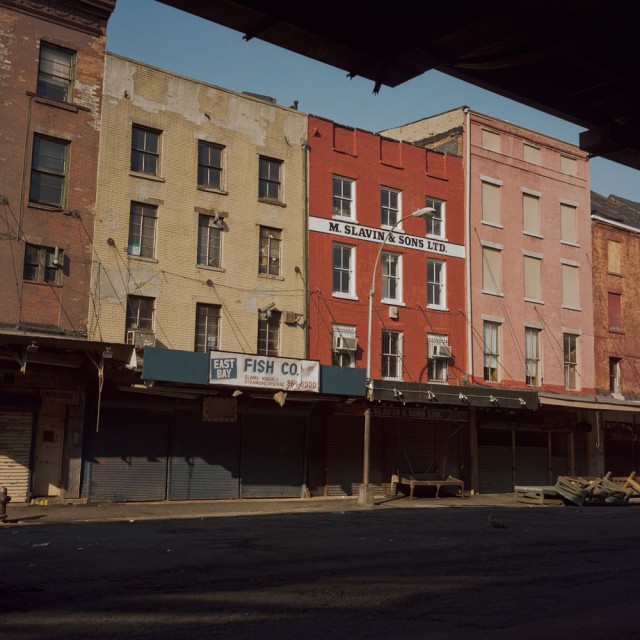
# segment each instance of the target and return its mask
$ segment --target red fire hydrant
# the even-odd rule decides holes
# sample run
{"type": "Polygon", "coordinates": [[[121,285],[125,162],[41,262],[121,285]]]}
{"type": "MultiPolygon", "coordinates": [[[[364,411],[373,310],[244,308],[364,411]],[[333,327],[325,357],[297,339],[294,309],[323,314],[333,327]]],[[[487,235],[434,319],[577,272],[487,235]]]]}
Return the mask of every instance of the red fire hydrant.
{"type": "Polygon", "coordinates": [[[0,487],[0,522],[2,522],[7,518],[6,509],[6,505],[12,499],[8,494],[7,487],[0,487]]]}

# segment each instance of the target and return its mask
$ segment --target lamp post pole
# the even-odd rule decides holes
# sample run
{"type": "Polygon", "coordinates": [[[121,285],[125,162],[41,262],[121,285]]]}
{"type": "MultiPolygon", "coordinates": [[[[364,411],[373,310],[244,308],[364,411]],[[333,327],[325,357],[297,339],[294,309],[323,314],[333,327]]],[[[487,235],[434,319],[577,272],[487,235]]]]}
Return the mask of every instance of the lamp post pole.
{"type": "Polygon", "coordinates": [[[377,269],[383,248],[400,223],[412,217],[420,217],[426,220],[431,219],[436,211],[431,207],[426,207],[417,210],[402,218],[398,219],[387,233],[379,248],[374,265],[368,299],[368,327],[366,357],[366,374],[367,402],[364,415],[364,433],[363,478],[358,497],[358,504],[369,505],[374,504],[374,495],[373,488],[370,483],[370,451],[371,429],[371,407],[370,403],[373,387],[371,375],[372,329],[372,313],[377,269]]]}

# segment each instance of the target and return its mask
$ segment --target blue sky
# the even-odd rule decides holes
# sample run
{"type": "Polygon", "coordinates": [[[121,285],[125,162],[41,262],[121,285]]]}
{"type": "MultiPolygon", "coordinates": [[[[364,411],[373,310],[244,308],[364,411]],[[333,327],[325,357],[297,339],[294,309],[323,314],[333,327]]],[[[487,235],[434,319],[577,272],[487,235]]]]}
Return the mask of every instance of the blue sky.
{"type": "MultiPolygon", "coordinates": [[[[195,17],[153,0],[117,0],[116,8],[108,24],[107,48],[111,52],[201,81],[239,92],[246,91],[270,96],[283,106],[290,106],[297,100],[300,111],[373,132],[411,122],[464,105],[481,112],[578,145],[582,128],[432,70],[396,88],[382,87],[377,95],[373,95],[373,82],[359,78],[348,79],[346,72],[257,40],[244,41],[241,33],[195,17]]],[[[603,195],[613,194],[640,202],[640,172],[622,165],[594,157],[591,161],[591,189],[603,195]]]]}

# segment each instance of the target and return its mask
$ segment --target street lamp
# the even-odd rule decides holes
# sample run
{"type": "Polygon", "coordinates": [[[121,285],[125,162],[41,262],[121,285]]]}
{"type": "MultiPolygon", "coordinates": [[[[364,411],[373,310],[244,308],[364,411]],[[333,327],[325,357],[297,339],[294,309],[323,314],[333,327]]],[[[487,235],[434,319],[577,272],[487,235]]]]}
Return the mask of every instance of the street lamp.
{"type": "MultiPolygon", "coordinates": [[[[397,220],[387,233],[379,248],[374,265],[368,301],[368,329],[366,359],[366,372],[367,400],[370,400],[372,388],[371,369],[372,319],[373,301],[377,269],[383,248],[399,224],[410,217],[420,217],[427,221],[433,218],[436,211],[433,207],[426,207],[417,210],[406,216],[397,220]]],[[[369,478],[370,462],[370,436],[371,406],[367,403],[364,415],[364,449],[363,472],[363,481],[359,491],[358,500],[359,504],[369,505],[374,503],[373,488],[370,484],[369,478]]]]}

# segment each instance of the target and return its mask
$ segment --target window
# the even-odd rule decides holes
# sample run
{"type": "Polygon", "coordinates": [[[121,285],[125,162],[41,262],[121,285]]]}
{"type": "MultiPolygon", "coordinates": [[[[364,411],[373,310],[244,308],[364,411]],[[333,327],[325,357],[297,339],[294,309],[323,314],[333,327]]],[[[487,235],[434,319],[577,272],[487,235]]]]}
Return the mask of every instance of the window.
{"type": "Polygon", "coordinates": [[[59,207],[63,207],[65,203],[66,193],[67,167],[69,142],[36,134],[33,141],[33,145],[29,201],[59,207]]]}
{"type": "Polygon", "coordinates": [[[333,243],[333,294],[343,294],[351,296],[354,294],[353,259],[355,249],[351,246],[337,243],[333,243]]]}
{"type": "Polygon", "coordinates": [[[221,248],[223,223],[221,218],[217,219],[213,216],[200,214],[198,218],[198,235],[197,258],[197,264],[217,268],[221,268],[221,248]]]}
{"type": "Polygon", "coordinates": [[[566,332],[563,336],[564,362],[564,384],[566,389],[573,390],[577,390],[577,336],[566,332]]]}
{"type": "Polygon", "coordinates": [[[484,380],[490,382],[499,382],[499,372],[498,368],[499,352],[499,336],[500,324],[495,322],[488,321],[484,321],[483,326],[483,358],[484,380]]]}
{"type": "Polygon", "coordinates": [[[560,166],[561,172],[573,176],[577,175],[577,162],[576,158],[561,155],[560,160],[560,166]]]}
{"type": "Polygon", "coordinates": [[[620,242],[617,241],[607,240],[608,272],[614,274],[621,274],[622,246],[620,242]]]}
{"type": "Polygon", "coordinates": [[[448,360],[450,353],[447,336],[443,335],[429,334],[427,340],[428,355],[427,364],[428,381],[432,382],[446,382],[448,379],[448,360]]]}
{"type": "Polygon", "coordinates": [[[131,171],[141,173],[152,175],[158,175],[159,163],[160,132],[159,131],[133,125],[132,130],[131,161],[131,171]]]}
{"type": "Polygon", "coordinates": [[[25,255],[23,271],[23,279],[28,281],[43,282],[48,284],[61,285],[62,279],[64,260],[64,254],[63,250],[57,247],[46,247],[27,244],[25,250],[25,255]]]}
{"type": "Polygon", "coordinates": [[[532,301],[542,301],[541,288],[541,270],[542,260],[536,257],[525,255],[524,258],[524,299],[532,301]]]}
{"type": "Polygon", "coordinates": [[[490,182],[482,181],[482,221],[490,224],[497,225],[501,225],[501,212],[500,208],[501,186],[490,182]]]}
{"type": "Polygon", "coordinates": [[[282,234],[281,230],[265,227],[260,227],[259,252],[259,274],[265,275],[278,276],[280,275],[281,238],[282,234]]]}
{"type": "Polygon", "coordinates": [[[573,309],[580,309],[579,280],[579,269],[576,265],[562,264],[562,285],[563,307],[573,309]]]}
{"type": "Polygon", "coordinates": [[[523,148],[523,159],[527,162],[539,165],[541,162],[541,149],[538,147],[530,144],[524,143],[523,148]]]}
{"type": "Polygon", "coordinates": [[[609,358],[609,387],[610,393],[615,394],[621,394],[621,364],[622,360],[619,358],[609,358]]]}
{"type": "Polygon", "coordinates": [[[561,225],[561,242],[572,244],[577,244],[577,224],[576,207],[571,205],[561,203],[560,207],[561,225]]]}
{"type": "Polygon", "coordinates": [[[501,250],[486,246],[483,246],[482,250],[483,262],[482,283],[483,293],[501,294],[501,250]]]}
{"type": "Polygon", "coordinates": [[[525,233],[537,235],[541,234],[540,221],[540,198],[531,194],[523,193],[523,199],[522,203],[523,207],[523,230],[525,233]]]}
{"type": "Polygon", "coordinates": [[[382,298],[383,302],[401,302],[402,298],[401,283],[401,256],[397,254],[387,252],[383,252],[381,257],[382,265],[382,298]]]}
{"type": "Polygon", "coordinates": [[[278,356],[279,343],[280,323],[281,316],[280,311],[268,310],[265,312],[260,312],[258,324],[258,338],[257,351],[258,355],[262,355],[276,357],[278,356]]]}
{"type": "Polygon", "coordinates": [[[445,204],[443,201],[430,198],[427,198],[424,206],[433,208],[435,211],[433,217],[427,220],[427,235],[441,238],[445,238],[445,232],[444,220],[445,212],[445,204]]]}
{"type": "Polygon", "coordinates": [[[280,202],[282,201],[281,183],[282,161],[263,157],[259,157],[259,189],[258,198],[263,199],[280,202]]]}
{"type": "Polygon", "coordinates": [[[219,336],[220,308],[218,305],[202,304],[198,303],[196,306],[196,316],[195,343],[194,350],[197,352],[206,352],[219,349],[219,336]]]}
{"type": "Polygon", "coordinates": [[[157,222],[157,207],[150,205],[134,202],[132,202],[130,212],[128,251],[129,255],[151,258],[155,257],[156,224],[157,222]]]}
{"type": "Polygon", "coordinates": [[[355,183],[352,179],[337,176],[333,176],[333,198],[332,215],[335,217],[344,217],[353,219],[355,216],[355,205],[354,201],[355,193],[355,183]]]}
{"type": "Polygon", "coordinates": [[[621,300],[621,294],[617,293],[608,292],[608,329],[611,331],[623,331],[621,300]]]}
{"type": "Polygon", "coordinates": [[[75,52],[46,43],[41,42],[37,86],[37,95],[65,102],[71,102],[72,96],[72,88],[75,52]]]}
{"type": "Polygon", "coordinates": [[[500,150],[500,135],[496,132],[485,129],[482,129],[481,136],[481,141],[482,147],[488,150],[499,152],[500,150]]]}
{"type": "Polygon", "coordinates": [[[540,386],[541,382],[540,359],[540,347],[539,343],[540,333],[540,329],[529,328],[525,328],[525,370],[526,384],[532,386],[540,386]]]}
{"type": "Polygon", "coordinates": [[[203,141],[198,141],[198,164],[197,183],[198,187],[219,190],[222,188],[222,169],[223,147],[218,145],[203,141]]]}
{"type": "Polygon", "coordinates": [[[381,189],[381,226],[386,227],[391,227],[395,225],[400,218],[400,205],[401,193],[400,191],[383,186],[381,189]]]}
{"type": "Polygon", "coordinates": [[[382,347],[381,351],[382,357],[382,379],[402,379],[402,332],[383,330],[382,335],[382,347]]]}
{"type": "Polygon", "coordinates": [[[445,298],[445,264],[443,261],[428,259],[427,262],[427,304],[429,307],[444,308],[446,303],[445,298]]]}
{"type": "Polygon", "coordinates": [[[333,325],[332,334],[333,339],[332,352],[332,365],[351,368],[355,367],[355,359],[357,347],[356,327],[349,325],[333,325]]]}
{"type": "Polygon", "coordinates": [[[127,330],[138,330],[146,332],[152,332],[154,328],[154,309],[155,299],[148,297],[129,295],[127,300],[126,323],[127,330]]]}

